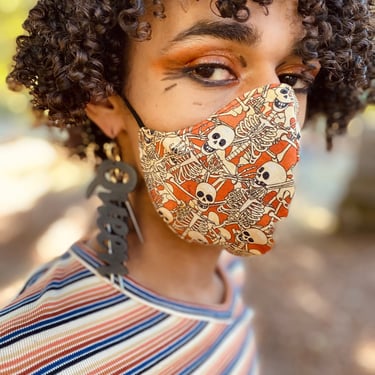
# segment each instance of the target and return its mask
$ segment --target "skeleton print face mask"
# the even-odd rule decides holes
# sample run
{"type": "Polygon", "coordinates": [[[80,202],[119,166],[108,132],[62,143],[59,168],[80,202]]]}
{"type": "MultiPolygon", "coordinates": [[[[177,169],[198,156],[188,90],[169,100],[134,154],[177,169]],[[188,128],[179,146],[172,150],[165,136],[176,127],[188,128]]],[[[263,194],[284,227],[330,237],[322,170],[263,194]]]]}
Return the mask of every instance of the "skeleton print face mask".
{"type": "Polygon", "coordinates": [[[234,254],[239,255],[262,254],[273,246],[274,224],[281,218],[287,216],[289,205],[294,194],[294,180],[292,170],[299,158],[299,127],[296,120],[297,100],[291,87],[284,84],[273,84],[253,90],[236,99],[204,121],[194,126],[173,132],[161,132],[142,127],[139,132],[140,156],[145,179],[152,201],[157,211],[173,232],[186,241],[207,244],[221,245],[234,254]]]}

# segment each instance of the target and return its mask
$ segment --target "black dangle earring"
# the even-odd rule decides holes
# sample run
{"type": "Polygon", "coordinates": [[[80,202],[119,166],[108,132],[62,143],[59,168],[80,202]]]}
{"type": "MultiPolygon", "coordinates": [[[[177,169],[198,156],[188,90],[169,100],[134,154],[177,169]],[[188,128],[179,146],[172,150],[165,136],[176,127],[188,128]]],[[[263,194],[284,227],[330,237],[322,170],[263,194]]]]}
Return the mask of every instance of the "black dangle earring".
{"type": "Polygon", "coordinates": [[[128,199],[128,194],[132,192],[135,188],[137,183],[137,174],[134,168],[128,164],[121,161],[120,155],[118,147],[115,143],[104,144],[104,150],[107,156],[107,160],[104,160],[98,167],[96,176],[87,189],[87,197],[90,197],[98,186],[100,186],[105,189],[97,194],[103,203],[98,209],[99,216],[97,222],[100,231],[97,237],[98,242],[106,251],[106,253],[100,253],[98,257],[106,263],[97,270],[103,275],[111,277],[112,281],[114,280],[114,275],[125,275],[129,272],[124,263],[128,260],[128,247],[127,236],[129,232],[129,222],[131,222],[137,234],[140,241],[143,242],[143,238],[131,205],[128,199]]]}

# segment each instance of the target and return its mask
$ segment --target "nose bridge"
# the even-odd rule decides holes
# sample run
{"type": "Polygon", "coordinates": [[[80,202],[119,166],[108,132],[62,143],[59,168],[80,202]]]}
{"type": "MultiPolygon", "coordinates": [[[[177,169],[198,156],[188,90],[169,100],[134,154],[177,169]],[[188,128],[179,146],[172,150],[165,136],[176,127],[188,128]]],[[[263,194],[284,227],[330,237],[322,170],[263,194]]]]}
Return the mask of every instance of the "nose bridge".
{"type": "Polygon", "coordinates": [[[259,87],[262,87],[267,85],[277,83],[281,83],[275,69],[272,65],[259,64],[259,66],[251,68],[240,86],[239,91],[249,91],[259,87]]]}

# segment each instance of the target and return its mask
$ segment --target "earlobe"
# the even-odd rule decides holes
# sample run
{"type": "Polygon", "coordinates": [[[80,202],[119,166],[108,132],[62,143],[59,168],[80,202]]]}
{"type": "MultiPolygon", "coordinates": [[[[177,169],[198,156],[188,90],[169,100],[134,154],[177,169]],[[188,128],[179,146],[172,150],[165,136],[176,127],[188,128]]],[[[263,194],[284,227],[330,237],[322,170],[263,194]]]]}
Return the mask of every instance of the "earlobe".
{"type": "Polygon", "coordinates": [[[116,138],[119,133],[123,130],[125,130],[125,119],[128,113],[127,108],[124,103],[121,97],[117,95],[115,95],[107,98],[106,100],[99,103],[93,103],[91,102],[86,105],[85,110],[86,114],[103,132],[106,135],[110,138],[116,138]]]}

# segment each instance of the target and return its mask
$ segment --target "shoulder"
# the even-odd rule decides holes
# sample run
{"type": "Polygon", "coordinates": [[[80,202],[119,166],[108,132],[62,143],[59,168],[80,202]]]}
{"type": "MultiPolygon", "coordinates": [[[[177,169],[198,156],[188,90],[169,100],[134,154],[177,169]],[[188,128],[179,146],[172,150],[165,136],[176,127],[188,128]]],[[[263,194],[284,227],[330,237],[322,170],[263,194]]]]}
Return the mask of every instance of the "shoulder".
{"type": "Polygon", "coordinates": [[[58,337],[63,338],[70,326],[75,325],[78,319],[91,313],[95,314],[100,308],[102,301],[98,301],[98,295],[109,300],[113,299],[113,292],[87,268],[69,251],[37,270],[29,279],[18,295],[5,307],[0,312],[0,363],[12,366],[18,361],[26,360],[30,363],[37,360],[39,351],[48,350],[50,343],[58,337]],[[28,359],[23,357],[28,353],[28,359]]]}
{"type": "Polygon", "coordinates": [[[88,272],[68,251],[65,254],[42,266],[32,274],[26,282],[21,290],[11,302],[0,311],[0,336],[2,340],[6,332],[17,330],[20,326],[24,327],[32,325],[36,320],[43,316],[47,317],[46,313],[47,309],[50,317],[53,314],[54,308],[57,308],[57,303],[61,298],[62,295],[67,296],[72,292],[74,284],[89,276],[88,272]]]}

